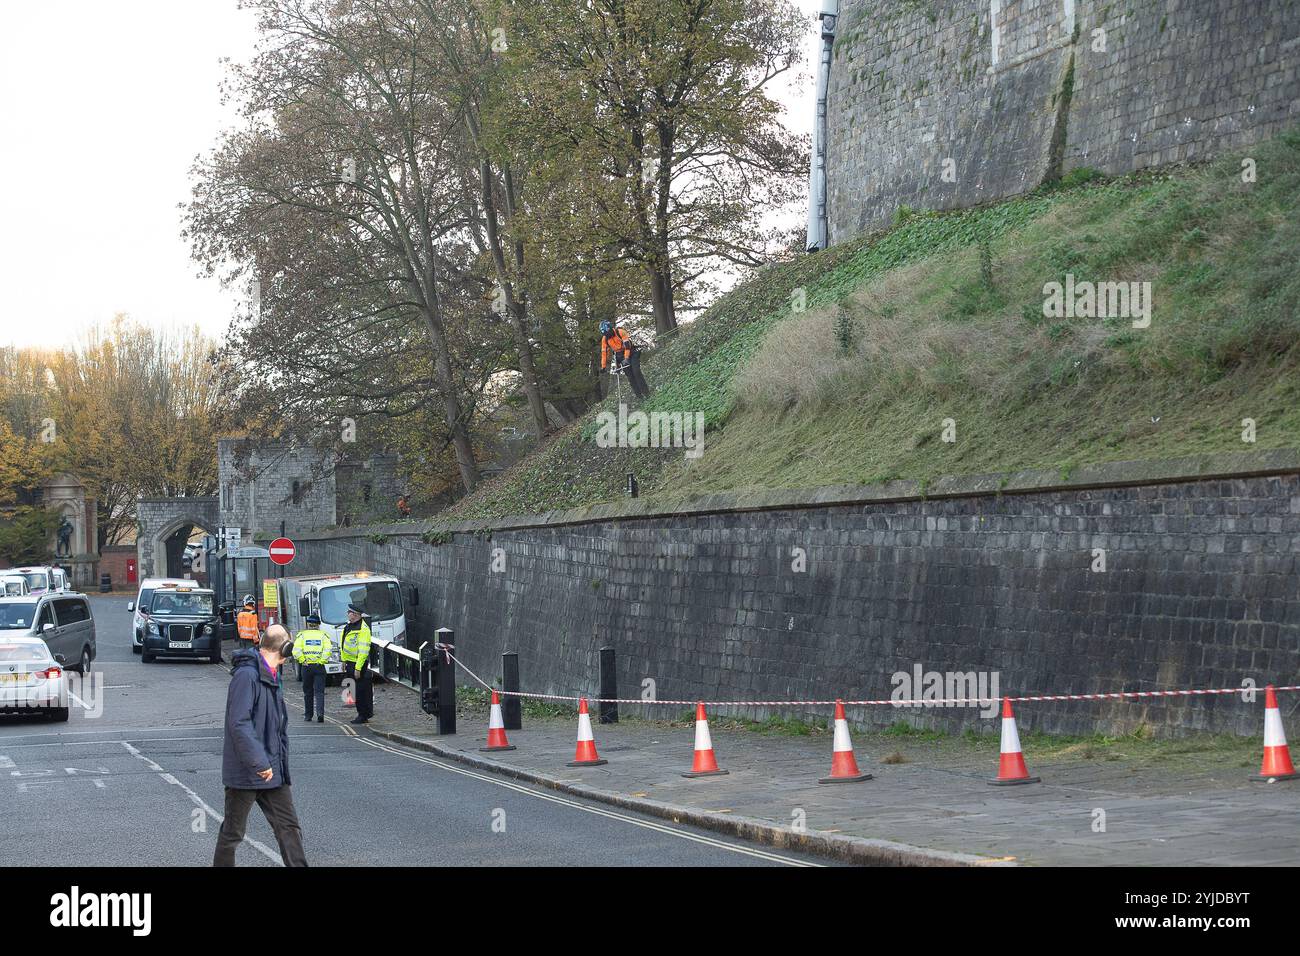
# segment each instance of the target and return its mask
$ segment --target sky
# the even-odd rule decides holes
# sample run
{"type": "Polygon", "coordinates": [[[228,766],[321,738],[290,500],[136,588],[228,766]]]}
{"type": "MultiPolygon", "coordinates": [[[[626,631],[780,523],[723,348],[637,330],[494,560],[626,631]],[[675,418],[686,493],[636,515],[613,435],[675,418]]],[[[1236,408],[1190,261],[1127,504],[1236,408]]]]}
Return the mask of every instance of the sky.
{"type": "MultiPolygon", "coordinates": [[[[235,119],[232,109],[220,103],[221,58],[245,61],[255,49],[255,19],[234,0],[43,0],[39,3],[5,4],[0,35],[0,345],[66,347],[80,340],[88,329],[121,313],[158,328],[188,329],[195,326],[219,338],[243,303],[243,295],[201,275],[180,235],[181,205],[189,197],[191,165],[235,119]]],[[[794,0],[808,19],[803,82],[787,84],[780,94],[795,132],[810,131],[819,0],[794,0]]]]}

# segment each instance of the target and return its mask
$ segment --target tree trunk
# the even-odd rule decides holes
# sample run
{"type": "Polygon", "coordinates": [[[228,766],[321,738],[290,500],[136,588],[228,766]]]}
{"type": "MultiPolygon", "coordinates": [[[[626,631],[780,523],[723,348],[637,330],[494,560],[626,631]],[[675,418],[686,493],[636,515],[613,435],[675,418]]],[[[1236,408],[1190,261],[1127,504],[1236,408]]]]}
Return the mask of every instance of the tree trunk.
{"type": "Polygon", "coordinates": [[[513,284],[508,275],[499,231],[494,193],[494,181],[489,160],[485,158],[480,163],[482,195],[486,232],[498,284],[505,298],[506,306],[514,335],[523,387],[538,433],[539,442],[550,428],[538,382],[531,342],[528,334],[526,305],[515,297],[513,284]]]}
{"type": "Polygon", "coordinates": [[[451,366],[446,338],[440,318],[427,306],[423,312],[435,360],[435,379],[442,396],[444,419],[448,427],[461,479],[467,494],[475,489],[479,476],[468,425],[464,420],[454,385],[454,376],[451,366]]]}
{"type": "Polygon", "coordinates": [[[671,267],[665,258],[661,267],[653,263],[646,265],[650,280],[653,314],[657,336],[661,337],[677,329],[671,267]]]}

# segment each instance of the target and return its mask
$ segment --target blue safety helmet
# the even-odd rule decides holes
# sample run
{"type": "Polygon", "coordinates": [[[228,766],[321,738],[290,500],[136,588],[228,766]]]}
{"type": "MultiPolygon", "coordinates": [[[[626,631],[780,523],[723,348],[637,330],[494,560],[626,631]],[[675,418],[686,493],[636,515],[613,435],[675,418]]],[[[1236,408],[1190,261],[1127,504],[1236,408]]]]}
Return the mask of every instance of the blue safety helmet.
{"type": "Polygon", "coordinates": [[[607,336],[613,332],[614,327],[612,322],[605,320],[600,323],[600,331],[603,335],[607,336]]]}

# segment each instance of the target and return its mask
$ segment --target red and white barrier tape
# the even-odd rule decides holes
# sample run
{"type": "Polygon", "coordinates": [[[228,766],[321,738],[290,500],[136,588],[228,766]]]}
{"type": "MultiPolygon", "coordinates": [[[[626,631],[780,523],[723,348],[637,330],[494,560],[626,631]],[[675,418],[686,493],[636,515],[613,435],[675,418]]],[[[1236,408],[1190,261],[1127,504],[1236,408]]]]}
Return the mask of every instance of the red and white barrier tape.
{"type": "MultiPolygon", "coordinates": [[[[1263,687],[1238,687],[1233,688],[1141,691],[1062,695],[1032,695],[980,698],[842,700],[726,701],[600,698],[592,695],[585,698],[589,703],[635,704],[694,707],[699,702],[708,707],[779,707],[783,706],[832,707],[838,702],[846,706],[983,706],[1006,699],[1014,703],[1073,701],[1093,701],[1244,694],[1254,694],[1262,691],[1263,687]]],[[[495,690],[499,695],[533,699],[578,702],[582,696],[546,694],[502,690],[491,686],[448,651],[446,655],[487,691],[495,690]]],[[[1274,685],[1274,691],[1298,691],[1300,685],[1274,685]]]]}

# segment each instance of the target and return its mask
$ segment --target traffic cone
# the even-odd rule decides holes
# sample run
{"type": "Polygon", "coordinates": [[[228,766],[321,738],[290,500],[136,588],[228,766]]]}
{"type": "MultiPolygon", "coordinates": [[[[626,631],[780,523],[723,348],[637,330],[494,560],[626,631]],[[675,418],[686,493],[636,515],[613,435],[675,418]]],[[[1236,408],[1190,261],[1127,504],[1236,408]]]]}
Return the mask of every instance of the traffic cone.
{"type": "Polygon", "coordinates": [[[487,745],[479,750],[483,752],[506,751],[517,749],[509,744],[506,736],[498,692],[494,689],[491,695],[491,701],[487,745]]]}
{"type": "Polygon", "coordinates": [[[684,772],[682,776],[690,778],[726,774],[730,772],[718,767],[714,753],[705,710],[703,703],[697,703],[693,766],[691,772],[684,772]]]}
{"type": "Polygon", "coordinates": [[[1004,697],[1002,719],[1000,757],[998,776],[988,783],[1000,786],[1041,782],[1041,778],[1029,776],[1021,748],[1016,724],[1009,698],[1004,697]]]}
{"type": "Polygon", "coordinates": [[[1299,776],[1293,767],[1273,686],[1268,684],[1265,690],[1266,696],[1265,705],[1264,753],[1260,773],[1250,778],[1257,782],[1271,782],[1294,779],[1299,776]]]}
{"type": "Polygon", "coordinates": [[[574,760],[565,764],[570,767],[585,766],[593,766],[607,764],[606,760],[599,758],[594,742],[587,702],[586,698],[580,698],[577,745],[574,760]]]}
{"type": "Polygon", "coordinates": [[[834,717],[833,756],[831,775],[818,781],[822,784],[852,782],[869,780],[873,775],[860,772],[853,751],[844,707],[841,700],[837,700],[834,717]]]}

